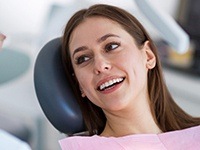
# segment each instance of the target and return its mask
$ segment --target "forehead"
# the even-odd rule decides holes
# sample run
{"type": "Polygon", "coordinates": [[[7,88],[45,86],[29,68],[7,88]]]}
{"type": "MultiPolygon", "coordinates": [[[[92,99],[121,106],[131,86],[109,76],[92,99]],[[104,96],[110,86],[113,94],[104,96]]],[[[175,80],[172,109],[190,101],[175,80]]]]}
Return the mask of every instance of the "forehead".
{"type": "Polygon", "coordinates": [[[88,31],[93,31],[94,28],[96,32],[95,33],[99,31],[99,30],[96,29],[106,29],[111,26],[114,27],[122,28],[121,27],[121,25],[117,22],[108,18],[101,16],[91,16],[93,17],[89,17],[85,19],[84,20],[84,21],[77,26],[72,33],[72,35],[77,32],[84,31],[88,29],[90,30],[88,31]]]}
{"type": "Polygon", "coordinates": [[[123,32],[126,32],[119,23],[116,22],[110,19],[103,17],[98,16],[96,17],[91,17],[87,18],[75,28],[70,37],[69,46],[78,43],[91,40],[94,40],[104,35],[105,34],[110,33],[119,34],[123,34],[123,32]]]}

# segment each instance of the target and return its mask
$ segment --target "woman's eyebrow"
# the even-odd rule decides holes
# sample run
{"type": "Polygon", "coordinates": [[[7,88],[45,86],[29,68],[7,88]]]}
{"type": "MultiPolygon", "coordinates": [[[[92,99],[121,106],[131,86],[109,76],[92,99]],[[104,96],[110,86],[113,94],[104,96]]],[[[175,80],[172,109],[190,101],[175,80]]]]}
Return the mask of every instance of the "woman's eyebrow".
{"type": "Polygon", "coordinates": [[[72,57],[73,55],[73,58],[75,54],[80,51],[83,51],[89,48],[86,46],[82,46],[77,48],[74,50],[72,57]]]}
{"type": "MultiPolygon", "coordinates": [[[[119,39],[119,36],[114,34],[109,33],[107,34],[106,34],[98,39],[97,40],[98,43],[100,43],[106,40],[107,38],[112,37],[118,37],[119,39]]],[[[74,51],[72,56],[74,57],[74,55],[78,52],[88,49],[88,47],[86,46],[83,46],[76,48],[74,51]]]]}
{"type": "Polygon", "coordinates": [[[107,38],[112,37],[118,37],[119,39],[119,36],[114,34],[109,33],[101,37],[96,41],[99,43],[100,43],[106,40],[107,38]]]}

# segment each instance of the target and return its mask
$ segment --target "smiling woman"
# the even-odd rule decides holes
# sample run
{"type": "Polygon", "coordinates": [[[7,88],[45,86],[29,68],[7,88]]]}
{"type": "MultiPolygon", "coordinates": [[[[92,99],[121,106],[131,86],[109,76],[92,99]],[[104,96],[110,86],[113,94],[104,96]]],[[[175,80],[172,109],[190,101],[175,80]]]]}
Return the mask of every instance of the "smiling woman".
{"type": "Polygon", "coordinates": [[[145,143],[150,145],[146,148],[151,149],[173,149],[172,145],[179,149],[188,147],[180,143],[188,142],[186,143],[191,145],[200,146],[197,140],[200,136],[197,132],[200,132],[200,127],[194,127],[200,124],[200,118],[194,118],[186,113],[176,104],[168,91],[163,78],[161,65],[158,57],[157,50],[152,40],[144,28],[134,16],[119,8],[112,6],[99,4],[89,7],[91,8],[81,10],[73,15],[66,26],[62,41],[62,55],[67,77],[71,83],[83,115],[86,127],[91,135],[96,135],[89,137],[71,137],[60,141],[62,149],[112,149],[126,149],[139,149],[144,148],[145,143]],[[183,137],[187,132],[189,137],[183,137]],[[174,140],[177,145],[171,144],[174,140]],[[178,142],[182,137],[182,142],[178,142]]]}

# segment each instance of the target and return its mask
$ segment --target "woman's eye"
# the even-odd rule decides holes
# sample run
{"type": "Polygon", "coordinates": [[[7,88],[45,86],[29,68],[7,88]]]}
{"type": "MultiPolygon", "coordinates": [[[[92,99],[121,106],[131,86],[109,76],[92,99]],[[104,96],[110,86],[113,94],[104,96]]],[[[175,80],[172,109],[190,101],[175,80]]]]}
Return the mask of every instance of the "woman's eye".
{"type": "Polygon", "coordinates": [[[76,59],[76,64],[81,64],[89,60],[89,57],[87,56],[81,56],[76,59]]]}
{"type": "Polygon", "coordinates": [[[110,43],[105,46],[106,51],[110,51],[115,49],[119,47],[120,45],[120,43],[110,43]]]}

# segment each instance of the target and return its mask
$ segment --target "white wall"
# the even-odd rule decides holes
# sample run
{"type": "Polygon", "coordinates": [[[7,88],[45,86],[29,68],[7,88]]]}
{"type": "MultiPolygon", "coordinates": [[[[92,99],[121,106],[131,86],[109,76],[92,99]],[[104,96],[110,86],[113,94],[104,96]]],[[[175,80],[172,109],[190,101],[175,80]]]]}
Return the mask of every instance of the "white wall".
{"type": "Polygon", "coordinates": [[[0,0],[0,31],[6,34],[12,34],[21,32],[24,33],[36,34],[39,32],[41,25],[44,20],[44,18],[49,7],[53,2],[61,3],[65,0],[0,0]]]}
{"type": "MultiPolygon", "coordinates": [[[[4,32],[7,36],[32,35],[34,36],[39,34],[42,30],[43,24],[49,8],[51,4],[56,2],[57,3],[65,5],[71,4],[73,0],[0,0],[0,32],[4,32]]],[[[177,5],[179,1],[180,0],[169,0],[165,1],[155,0],[151,0],[153,4],[158,6],[171,15],[174,16],[176,11],[177,5]]],[[[111,0],[85,0],[86,1],[93,3],[104,3],[115,4],[124,8],[129,7],[129,9],[136,9],[134,3],[134,1],[130,0],[119,0],[115,1],[111,0]]],[[[84,3],[84,0],[83,0],[79,0],[81,2],[78,3],[84,3]]],[[[79,1],[75,0],[73,1],[79,1]]]]}

